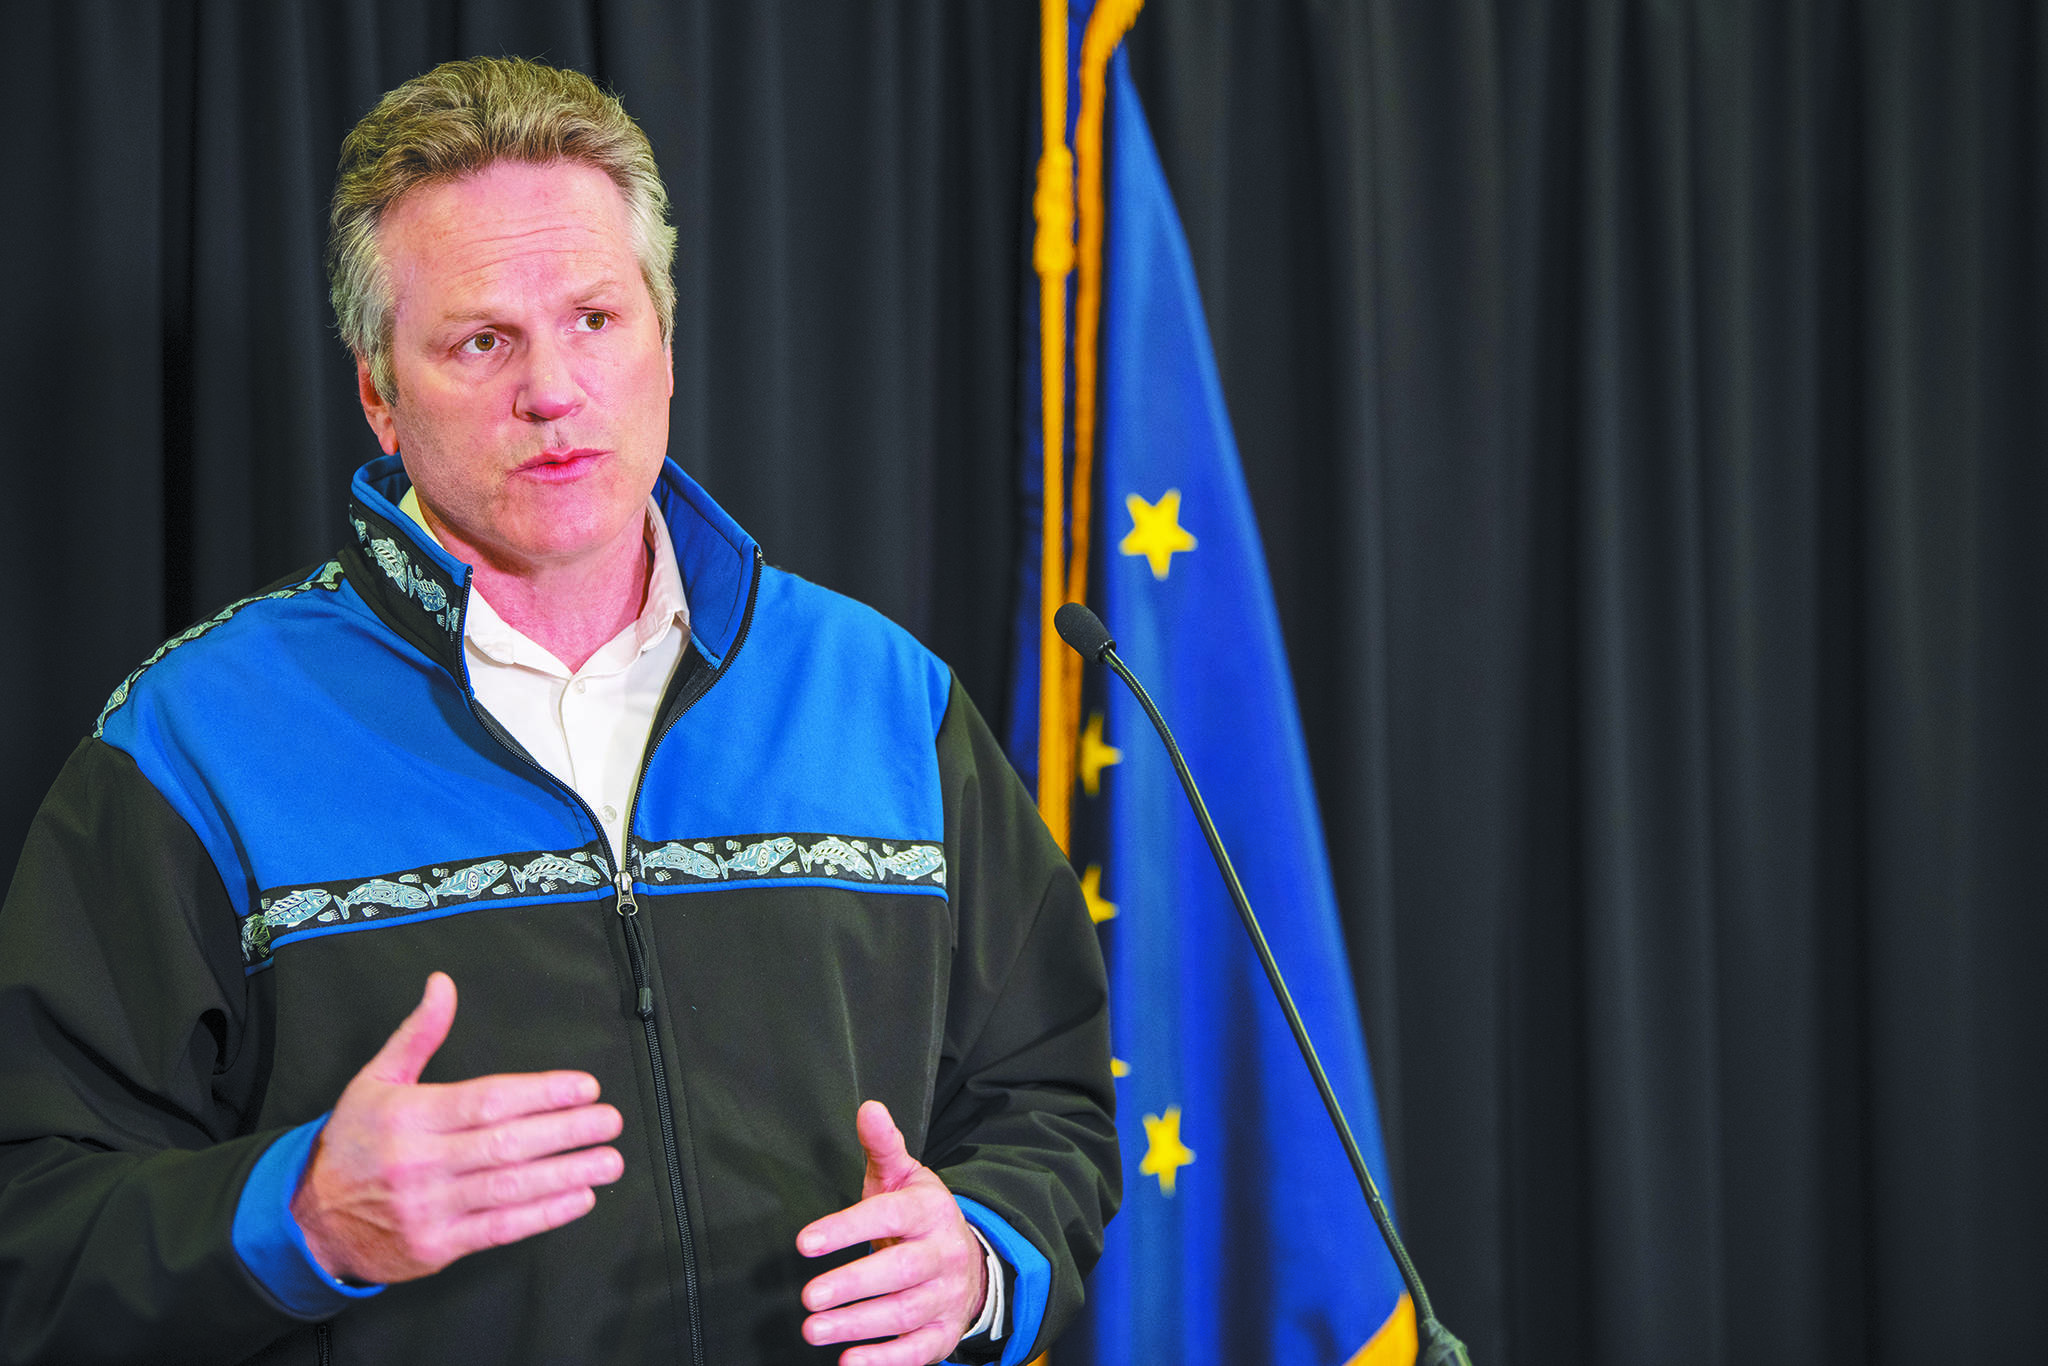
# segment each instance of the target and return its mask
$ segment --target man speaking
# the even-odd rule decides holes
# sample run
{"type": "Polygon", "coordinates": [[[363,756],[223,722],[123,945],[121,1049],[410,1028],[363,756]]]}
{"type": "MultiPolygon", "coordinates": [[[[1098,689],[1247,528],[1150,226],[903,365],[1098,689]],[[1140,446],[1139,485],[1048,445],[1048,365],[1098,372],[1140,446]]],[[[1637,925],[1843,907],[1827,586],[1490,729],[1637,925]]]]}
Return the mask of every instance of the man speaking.
{"type": "Polygon", "coordinates": [[[214,615],[164,645],[117,689],[36,817],[0,923],[0,1362],[778,1362],[838,1358],[852,1366],[1026,1359],[1075,1311],[1118,1191],[1102,963],[1078,887],[986,728],[944,665],[876,614],[769,566],[748,536],[666,458],[675,234],[645,136],[583,76],[522,61],[446,64],[388,94],[346,139],[333,204],[330,276],[364,411],[385,455],[357,472],[339,556],[214,615]]]}

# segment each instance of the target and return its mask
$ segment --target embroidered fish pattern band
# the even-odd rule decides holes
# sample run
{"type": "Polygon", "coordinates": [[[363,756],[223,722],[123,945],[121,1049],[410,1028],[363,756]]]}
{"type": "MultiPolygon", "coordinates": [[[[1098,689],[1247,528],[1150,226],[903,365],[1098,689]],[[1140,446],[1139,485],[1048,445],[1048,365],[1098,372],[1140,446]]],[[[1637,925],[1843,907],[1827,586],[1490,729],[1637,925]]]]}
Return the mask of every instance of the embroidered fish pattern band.
{"type": "Polygon", "coordinates": [[[280,939],[316,926],[354,920],[389,919],[508,895],[551,895],[565,891],[608,886],[613,876],[607,856],[594,848],[565,853],[536,851],[315,886],[285,887],[264,892],[241,926],[245,963],[253,967],[268,958],[280,939]]]}
{"type": "Polygon", "coordinates": [[[371,560],[399,589],[418,601],[421,607],[452,637],[460,637],[460,607],[450,601],[448,592],[444,585],[420,569],[392,537],[372,537],[368,525],[360,517],[352,517],[351,521],[359,541],[368,552],[371,560]]]}
{"type": "Polygon", "coordinates": [[[944,852],[941,845],[811,833],[738,836],[653,844],[634,840],[628,860],[636,881],[649,885],[752,881],[767,878],[807,877],[883,885],[926,885],[943,889],[946,881],[944,852]]]}
{"type": "MultiPolygon", "coordinates": [[[[610,886],[614,875],[606,853],[594,846],[570,852],[533,851],[315,885],[285,886],[263,892],[241,927],[245,961],[252,969],[270,957],[279,942],[319,927],[353,921],[386,920],[498,898],[592,891],[610,886]]],[[[663,843],[632,842],[628,861],[635,880],[648,885],[730,884],[794,877],[834,880],[857,885],[946,887],[946,861],[941,845],[825,834],[761,834],[663,843]]]]}

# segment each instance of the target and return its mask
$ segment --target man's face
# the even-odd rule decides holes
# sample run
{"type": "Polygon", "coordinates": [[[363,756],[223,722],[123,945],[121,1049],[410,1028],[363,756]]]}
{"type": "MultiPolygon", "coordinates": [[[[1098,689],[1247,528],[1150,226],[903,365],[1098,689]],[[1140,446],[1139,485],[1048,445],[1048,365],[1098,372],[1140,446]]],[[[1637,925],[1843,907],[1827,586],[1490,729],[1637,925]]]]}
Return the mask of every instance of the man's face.
{"type": "Polygon", "coordinates": [[[399,452],[436,533],[458,556],[521,575],[603,561],[607,551],[641,535],[643,509],[664,454],[674,370],[633,250],[625,202],[606,174],[586,165],[501,162],[473,176],[414,189],[395,203],[379,225],[379,241],[396,297],[392,359],[398,398],[386,405],[359,363],[359,388],[366,414],[386,453],[399,452]]]}

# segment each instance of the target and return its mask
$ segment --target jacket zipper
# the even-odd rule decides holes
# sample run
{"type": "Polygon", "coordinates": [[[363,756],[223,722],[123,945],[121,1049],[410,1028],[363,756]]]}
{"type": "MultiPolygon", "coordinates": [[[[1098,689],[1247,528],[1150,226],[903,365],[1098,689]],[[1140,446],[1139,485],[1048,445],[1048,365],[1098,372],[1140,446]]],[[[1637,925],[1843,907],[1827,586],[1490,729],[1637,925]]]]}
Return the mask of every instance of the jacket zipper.
{"type": "Polygon", "coordinates": [[[331,1358],[331,1327],[329,1323],[323,1322],[316,1326],[316,1349],[318,1366],[330,1366],[331,1358]]]}
{"type": "Polygon", "coordinates": [[[652,1065],[658,1114],[681,1247],[690,1317],[692,1359],[696,1366],[704,1366],[701,1322],[698,1309],[700,1291],[692,1237],[685,1203],[671,1096],[666,1077],[655,1011],[655,1002],[646,968],[646,952],[637,919],[638,907],[631,890],[631,874],[622,868],[617,877],[617,910],[624,926],[624,935],[636,991],[636,1012],[642,1023],[646,1047],[652,1065]]]}
{"type": "MultiPolygon", "coordinates": [[[[752,561],[748,595],[739,628],[719,667],[702,672],[700,682],[690,684],[671,715],[646,746],[626,815],[614,889],[636,993],[636,1014],[641,1021],[655,1084],[657,1109],[683,1261],[693,1366],[705,1366],[699,1277],[684,1192],[672,1102],[665,1071],[643,938],[637,924],[638,906],[631,889],[630,851],[631,831],[653,754],[667,735],[732,662],[750,632],[763,560],[757,546],[752,561]]],[[[495,718],[478,705],[458,643],[458,659],[462,660],[465,700],[473,716],[495,740],[571,797],[601,834],[604,827],[583,797],[537,763],[495,718]]],[[[323,1331],[320,1339],[322,1366],[327,1366],[327,1341],[323,1331]]]]}
{"type": "MultiPolygon", "coordinates": [[[[637,919],[638,911],[627,855],[623,851],[616,881],[617,911],[623,925],[629,960],[634,974],[637,1005],[654,1074],[657,1104],[680,1238],[690,1315],[693,1366],[705,1366],[699,1299],[698,1273],[684,1200],[679,1151],[655,1012],[655,1001],[646,969],[646,949],[637,919]]],[[[705,670],[679,699],[672,714],[647,744],[623,825],[624,843],[630,848],[631,833],[653,754],[668,734],[732,662],[749,634],[758,591],[762,557],[757,547],[741,623],[718,668],[705,670]]]]}

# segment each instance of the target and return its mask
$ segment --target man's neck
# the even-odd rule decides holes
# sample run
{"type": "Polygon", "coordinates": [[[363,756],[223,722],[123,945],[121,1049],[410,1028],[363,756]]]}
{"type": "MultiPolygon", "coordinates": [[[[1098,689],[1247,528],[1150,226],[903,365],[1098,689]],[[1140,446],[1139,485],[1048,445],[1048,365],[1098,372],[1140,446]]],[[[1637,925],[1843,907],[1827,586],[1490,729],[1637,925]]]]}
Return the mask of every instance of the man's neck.
{"type": "Polygon", "coordinates": [[[644,608],[651,580],[651,553],[644,517],[599,553],[560,564],[501,566],[480,548],[471,545],[410,495],[406,512],[418,506],[420,522],[449,553],[473,567],[472,591],[481,595],[504,623],[544,648],[573,672],[637,619],[644,608]]]}
{"type": "Polygon", "coordinates": [[[481,593],[503,621],[547,650],[573,672],[638,618],[645,605],[650,575],[650,553],[643,533],[607,553],[605,561],[522,572],[503,571],[481,556],[473,561],[472,591],[481,593]]]}

